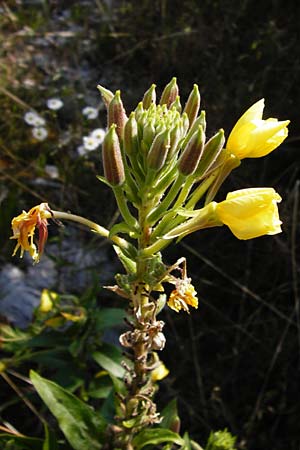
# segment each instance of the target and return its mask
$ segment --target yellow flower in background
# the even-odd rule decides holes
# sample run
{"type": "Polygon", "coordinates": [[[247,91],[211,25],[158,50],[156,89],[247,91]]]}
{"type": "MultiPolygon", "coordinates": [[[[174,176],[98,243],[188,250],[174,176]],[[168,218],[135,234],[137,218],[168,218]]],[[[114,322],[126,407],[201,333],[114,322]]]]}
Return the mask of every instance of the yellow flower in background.
{"type": "Polygon", "coordinates": [[[41,203],[41,204],[30,209],[29,212],[24,211],[12,220],[12,225],[13,235],[10,239],[17,239],[17,244],[12,255],[14,256],[20,247],[20,257],[23,257],[24,251],[28,251],[36,264],[39,260],[40,256],[43,252],[48,235],[47,225],[48,225],[47,219],[52,217],[51,211],[47,203],[41,203]],[[33,240],[36,227],[37,227],[39,236],[38,241],[38,247],[34,244],[33,240]]]}
{"type": "Polygon", "coordinates": [[[49,289],[43,289],[40,299],[40,305],[39,310],[42,312],[46,312],[44,313],[51,311],[53,307],[53,302],[54,302],[58,299],[58,295],[56,292],[48,290],[49,289]]]}
{"type": "Polygon", "coordinates": [[[189,312],[189,305],[197,309],[198,307],[198,302],[197,293],[194,287],[190,282],[189,278],[181,280],[177,279],[176,288],[171,293],[167,303],[170,308],[178,312],[182,309],[187,312],[189,312]]]}
{"type": "Polygon", "coordinates": [[[277,203],[281,201],[279,194],[272,188],[251,188],[236,191],[229,193],[224,201],[216,204],[216,213],[218,217],[224,224],[228,226],[234,235],[239,239],[245,240],[265,235],[273,235],[281,232],[281,223],[278,212],[277,203]]]}
{"type": "Polygon", "coordinates": [[[154,369],[151,373],[151,377],[152,381],[159,381],[163,379],[168,376],[169,372],[169,370],[165,365],[163,362],[160,362],[159,366],[154,369]]]}
{"type": "Polygon", "coordinates": [[[255,158],[264,156],[268,154],[280,145],[288,135],[288,129],[287,127],[290,122],[289,120],[283,121],[279,121],[273,117],[266,120],[262,119],[264,107],[264,100],[263,98],[249,108],[238,121],[232,130],[227,141],[226,149],[240,159],[247,158],[255,158]]]}

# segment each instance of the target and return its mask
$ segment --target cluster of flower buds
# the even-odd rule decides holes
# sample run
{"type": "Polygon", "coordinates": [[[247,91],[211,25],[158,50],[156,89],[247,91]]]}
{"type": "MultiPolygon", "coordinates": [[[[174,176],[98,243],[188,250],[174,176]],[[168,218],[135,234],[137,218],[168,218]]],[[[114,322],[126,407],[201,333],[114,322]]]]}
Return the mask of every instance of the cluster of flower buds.
{"type": "MultiPolygon", "coordinates": [[[[200,95],[198,86],[194,85],[183,109],[175,76],[164,89],[158,102],[156,98],[156,88],[154,84],[148,89],[136,109],[127,116],[121,98],[120,91],[114,93],[98,85],[108,112],[108,131],[103,144],[103,159],[105,180],[114,189],[121,212],[129,230],[135,223],[132,216],[133,210],[123,206],[129,201],[139,211],[141,207],[147,212],[144,221],[151,230],[150,245],[162,238],[169,239],[175,236],[174,228],[185,222],[201,199],[205,208],[206,218],[198,228],[227,224],[220,215],[216,219],[215,214],[214,199],[221,185],[233,169],[240,165],[242,158],[264,156],[279,146],[286,137],[288,121],[279,121],[275,119],[262,120],[264,100],[260,100],[247,110],[234,127],[225,146],[224,129],[220,130],[206,140],[206,122],[205,111],[200,111],[200,95]],[[208,211],[213,217],[207,216],[208,211]],[[121,196],[123,192],[123,202],[121,196]]],[[[250,237],[266,234],[263,229],[252,236],[251,232],[243,234],[250,237]]],[[[270,225],[268,233],[279,232],[278,224],[275,228],[270,225]]],[[[188,233],[184,226],[182,234],[188,233]]]]}

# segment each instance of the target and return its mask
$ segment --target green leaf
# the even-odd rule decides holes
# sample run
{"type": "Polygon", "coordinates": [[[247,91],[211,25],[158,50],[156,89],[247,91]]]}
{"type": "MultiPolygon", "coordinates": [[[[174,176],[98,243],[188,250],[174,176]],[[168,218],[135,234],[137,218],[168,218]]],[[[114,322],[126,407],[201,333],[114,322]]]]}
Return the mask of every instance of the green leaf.
{"type": "Polygon", "coordinates": [[[172,431],[177,424],[177,427],[180,423],[180,420],[178,414],[177,407],[177,403],[176,399],[172,399],[168,404],[163,410],[161,414],[162,418],[162,420],[160,424],[160,427],[168,429],[172,431]]]}
{"type": "Polygon", "coordinates": [[[112,188],[112,186],[106,179],[106,178],[100,175],[96,175],[96,178],[100,181],[102,182],[111,188],[112,188]]]}
{"type": "Polygon", "coordinates": [[[132,232],[132,228],[125,222],[123,221],[112,226],[112,227],[109,231],[109,237],[110,239],[117,234],[122,233],[128,234],[132,232]]]}
{"type": "Polygon", "coordinates": [[[0,442],[4,444],[9,442],[14,444],[14,447],[9,447],[14,449],[15,450],[43,450],[43,441],[42,439],[34,438],[23,436],[15,436],[11,434],[7,433],[1,433],[0,436],[0,442]]]}
{"type": "Polygon", "coordinates": [[[95,318],[96,322],[97,330],[101,331],[110,328],[125,324],[124,323],[124,319],[126,315],[125,311],[123,309],[119,308],[104,308],[94,313],[96,314],[95,318]]]}
{"type": "Polygon", "coordinates": [[[45,422],[44,426],[45,430],[45,439],[42,450],[57,450],[59,449],[57,440],[54,432],[50,429],[49,428],[47,424],[45,422]]]}
{"type": "Polygon", "coordinates": [[[127,273],[134,274],[136,273],[136,263],[130,258],[125,255],[124,254],[122,250],[118,246],[114,245],[114,249],[120,261],[123,265],[127,273]]]}
{"type": "Polygon", "coordinates": [[[143,449],[146,445],[156,445],[167,442],[171,442],[178,445],[184,445],[184,441],[178,434],[171,431],[167,429],[157,428],[150,429],[146,429],[142,431],[134,438],[132,443],[134,448],[137,450],[143,449]]]}
{"type": "Polygon", "coordinates": [[[74,450],[81,450],[87,448],[98,450],[102,448],[103,435],[106,424],[103,418],[97,414],[87,405],[75,396],[58,385],[40,376],[35,372],[31,370],[30,377],[32,382],[38,393],[58,421],[60,427],[66,438],[74,450]]]}
{"type": "Polygon", "coordinates": [[[111,374],[118,378],[123,378],[125,373],[125,369],[121,365],[121,363],[124,358],[120,350],[116,347],[112,345],[108,344],[103,344],[100,351],[94,352],[92,355],[93,359],[104,369],[111,374]]]}

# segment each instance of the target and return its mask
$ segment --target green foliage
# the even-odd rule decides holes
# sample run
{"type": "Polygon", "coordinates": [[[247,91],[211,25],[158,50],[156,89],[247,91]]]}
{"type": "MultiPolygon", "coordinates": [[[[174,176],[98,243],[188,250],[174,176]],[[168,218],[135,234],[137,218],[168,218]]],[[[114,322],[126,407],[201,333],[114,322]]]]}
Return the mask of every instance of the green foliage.
{"type": "Polygon", "coordinates": [[[30,376],[33,384],[38,393],[58,421],[60,427],[68,441],[75,450],[81,450],[85,448],[101,449],[103,441],[106,424],[104,420],[100,415],[96,413],[87,405],[75,396],[58,385],[40,376],[32,370],[30,376]]]}
{"type": "Polygon", "coordinates": [[[206,445],[205,450],[235,450],[235,447],[236,437],[232,436],[230,432],[229,433],[227,429],[223,430],[224,431],[211,432],[209,436],[208,441],[206,445]]]}

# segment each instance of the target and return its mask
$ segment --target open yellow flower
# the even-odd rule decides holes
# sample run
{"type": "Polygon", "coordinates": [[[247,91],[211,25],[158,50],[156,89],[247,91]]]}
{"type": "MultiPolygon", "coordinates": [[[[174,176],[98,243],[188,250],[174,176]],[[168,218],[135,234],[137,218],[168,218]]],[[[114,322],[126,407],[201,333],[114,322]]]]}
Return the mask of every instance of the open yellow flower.
{"type": "Polygon", "coordinates": [[[229,193],[224,201],[216,204],[216,214],[219,220],[229,227],[232,232],[237,238],[242,240],[249,239],[265,235],[273,235],[281,232],[281,222],[279,218],[277,203],[281,201],[279,194],[272,188],[251,188],[236,191],[229,193]]]}
{"type": "Polygon", "coordinates": [[[36,264],[39,260],[40,256],[43,252],[44,247],[48,236],[47,224],[47,219],[52,217],[51,211],[47,203],[41,203],[41,204],[30,209],[29,212],[24,211],[12,220],[12,225],[13,235],[10,239],[17,239],[17,244],[12,255],[14,256],[20,247],[21,255],[22,258],[24,251],[28,251],[36,264]],[[37,248],[33,240],[36,226],[37,227],[39,236],[38,241],[38,245],[37,248]]]}
{"type": "Polygon", "coordinates": [[[264,99],[261,99],[249,108],[236,123],[229,136],[226,147],[228,151],[232,153],[240,159],[251,157],[253,158],[260,157],[267,155],[281,144],[288,135],[288,129],[287,127],[290,122],[289,120],[283,121],[279,121],[273,117],[266,120],[262,119],[264,107],[264,99]]]}

